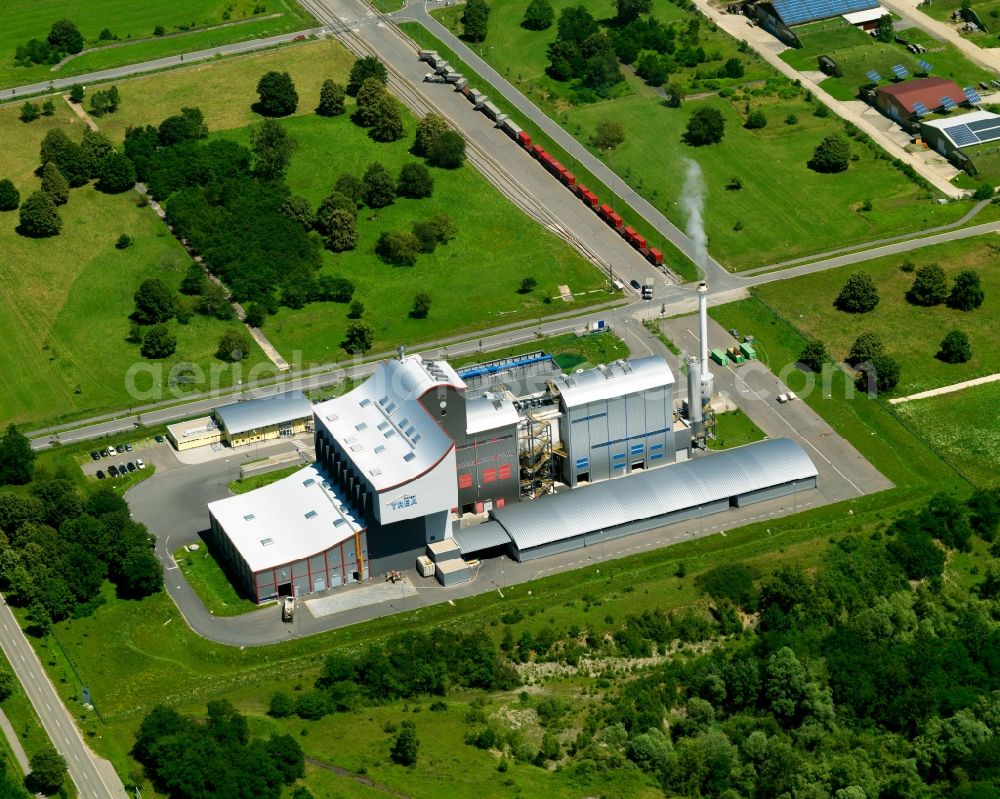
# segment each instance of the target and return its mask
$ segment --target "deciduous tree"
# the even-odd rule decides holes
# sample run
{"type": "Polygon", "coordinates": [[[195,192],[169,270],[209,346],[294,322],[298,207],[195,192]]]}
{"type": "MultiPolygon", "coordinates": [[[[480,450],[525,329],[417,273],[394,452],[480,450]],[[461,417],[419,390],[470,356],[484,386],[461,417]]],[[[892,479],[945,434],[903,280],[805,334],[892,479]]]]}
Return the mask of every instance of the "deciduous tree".
{"type": "Polygon", "coordinates": [[[591,138],[591,144],[596,148],[603,151],[613,150],[620,146],[625,140],[625,132],[623,127],[619,122],[609,119],[605,119],[598,122],[591,138]]]}
{"type": "Polygon", "coordinates": [[[651,9],[651,0],[616,0],[617,12],[617,20],[620,24],[625,25],[634,20],[641,14],[649,13],[651,9]]]}
{"type": "Polygon", "coordinates": [[[162,359],[168,357],[176,351],[176,339],[170,332],[166,324],[159,323],[152,325],[144,335],[140,350],[142,356],[151,359],[162,359]]]}
{"type": "Polygon", "coordinates": [[[818,374],[821,373],[824,365],[831,362],[832,360],[823,343],[817,340],[811,340],[806,345],[802,352],[800,353],[798,361],[810,371],[818,374]]]}
{"type": "Polygon", "coordinates": [[[452,130],[446,130],[434,138],[430,146],[428,154],[428,161],[433,166],[449,169],[459,168],[465,161],[465,140],[460,134],[452,130]]]}
{"type": "Polygon", "coordinates": [[[176,311],[176,299],[172,290],[161,280],[157,278],[149,278],[142,283],[134,295],[136,309],[133,315],[135,319],[141,323],[150,325],[165,322],[172,318],[176,311]]]}
{"type": "Polygon", "coordinates": [[[985,297],[978,272],[972,270],[963,270],[956,275],[950,294],[946,300],[949,307],[964,311],[970,311],[978,308],[983,304],[985,297]]]}
{"type": "Polygon", "coordinates": [[[710,106],[702,106],[696,110],[688,122],[684,138],[687,143],[693,146],[701,146],[720,142],[723,138],[725,122],[721,113],[717,108],[710,106]]]}
{"type": "Polygon", "coordinates": [[[934,263],[919,267],[916,271],[914,281],[905,298],[912,304],[922,306],[933,306],[943,303],[949,296],[946,273],[939,264],[934,263]]]}
{"type": "Polygon", "coordinates": [[[861,364],[860,372],[857,381],[857,386],[860,390],[872,393],[882,393],[892,391],[898,383],[901,371],[899,363],[891,356],[883,354],[877,356],[867,363],[861,364]]]}
{"type": "Polygon", "coordinates": [[[54,204],[58,206],[66,204],[69,198],[69,184],[57,167],[53,162],[47,162],[42,170],[41,179],[41,190],[49,196],[54,204]]]}
{"type": "Polygon", "coordinates": [[[328,79],[323,82],[320,93],[320,97],[316,112],[320,116],[330,117],[342,115],[345,111],[345,87],[331,79],[328,79]]]}
{"type": "Polygon", "coordinates": [[[359,354],[365,352],[371,348],[374,338],[374,334],[370,325],[364,322],[358,321],[354,321],[347,327],[343,344],[344,349],[350,353],[359,354]]]}
{"type": "Polygon", "coordinates": [[[18,233],[25,236],[35,238],[43,238],[58,235],[63,224],[57,209],[49,195],[43,191],[39,190],[30,195],[20,207],[18,233]]]}
{"type": "Polygon", "coordinates": [[[477,43],[483,42],[487,38],[490,12],[490,7],[486,0],[467,0],[464,13],[461,20],[463,25],[463,37],[469,41],[477,43]]]}
{"type": "Polygon", "coordinates": [[[525,28],[529,30],[539,31],[548,29],[554,23],[555,17],[554,11],[549,0],[531,0],[526,9],[521,25],[525,28]]]}
{"type": "Polygon", "coordinates": [[[388,79],[388,72],[386,67],[377,57],[367,56],[355,61],[351,69],[348,82],[345,88],[347,94],[351,96],[357,96],[361,86],[366,79],[375,78],[385,86],[388,79]]]}
{"type": "Polygon", "coordinates": [[[250,336],[241,328],[232,328],[224,333],[220,339],[215,356],[220,360],[233,363],[245,359],[249,354],[251,346],[250,336]]]}
{"type": "Polygon", "coordinates": [[[433,189],[433,179],[428,169],[422,163],[410,162],[402,167],[397,184],[397,195],[402,197],[415,198],[423,198],[431,196],[433,189]]]}
{"type": "Polygon", "coordinates": [[[323,240],[326,248],[333,252],[343,252],[355,249],[358,243],[358,237],[355,214],[339,208],[332,210],[327,219],[328,232],[323,240]]]}
{"type": "Polygon", "coordinates": [[[409,314],[410,318],[419,319],[427,318],[432,302],[430,295],[425,292],[418,292],[415,296],[409,314]]]}
{"type": "Polygon", "coordinates": [[[413,148],[414,155],[428,156],[433,142],[440,134],[450,129],[444,118],[435,113],[431,112],[418,121],[416,128],[415,141],[413,148]]]}
{"type": "Polygon", "coordinates": [[[420,250],[420,244],[414,234],[408,231],[385,231],[380,236],[375,247],[375,252],[388,263],[398,266],[413,266],[416,262],[417,255],[420,250]]]}
{"type": "Polygon", "coordinates": [[[812,157],[807,164],[810,169],[822,173],[838,173],[847,170],[850,159],[850,148],[847,140],[838,134],[833,134],[823,139],[815,149],[812,157]]]}
{"type": "Polygon", "coordinates": [[[67,19],[62,19],[52,24],[48,37],[49,44],[55,49],[63,53],[74,54],[80,53],[83,48],[84,40],[82,35],[73,22],[67,19]]]}
{"type": "Polygon", "coordinates": [[[851,313],[867,313],[874,309],[879,301],[879,294],[876,286],[870,274],[862,269],[851,274],[835,300],[835,306],[840,310],[851,313]]]}
{"type": "Polygon", "coordinates": [[[374,162],[366,170],[363,178],[364,192],[363,199],[370,208],[381,208],[392,204],[395,199],[395,184],[390,174],[382,164],[374,162]]]}
{"type": "Polygon", "coordinates": [[[264,74],[260,79],[257,85],[259,100],[255,108],[261,115],[274,117],[287,116],[295,112],[298,101],[298,96],[292,79],[289,73],[271,70],[264,74]]]}
{"type": "Polygon", "coordinates": [[[404,720],[400,726],[400,730],[391,748],[390,754],[393,761],[399,765],[410,766],[416,763],[418,756],[420,743],[416,733],[415,725],[412,721],[404,720]]]}
{"type": "Polygon", "coordinates": [[[960,330],[954,329],[947,333],[941,343],[936,357],[940,360],[950,364],[964,363],[971,359],[972,355],[971,345],[966,334],[960,330]]]}
{"type": "Polygon", "coordinates": [[[137,180],[136,170],[131,160],[124,155],[116,152],[109,155],[102,160],[98,168],[98,180],[96,187],[101,191],[112,194],[120,193],[134,188],[137,180]]]}
{"type": "Polygon", "coordinates": [[[873,331],[865,331],[858,336],[853,343],[847,359],[848,364],[855,365],[869,361],[877,356],[884,354],[884,345],[881,336],[877,333],[873,331]]]}
{"type": "Polygon", "coordinates": [[[20,203],[20,193],[9,178],[0,179],[0,212],[16,210],[20,203]]]}
{"type": "MultiPolygon", "coordinates": [[[[4,435],[0,439],[0,484],[11,485],[22,485],[31,481],[34,469],[35,453],[31,446],[29,439],[25,436],[11,422],[4,435]]],[[[13,534],[11,519],[22,518],[27,522],[31,517],[24,517],[23,511],[28,510],[22,507],[17,513],[13,513],[13,509],[9,508],[4,517],[8,526],[5,531],[13,534]]]]}
{"type": "Polygon", "coordinates": [[[398,101],[385,92],[376,103],[373,123],[369,135],[375,141],[386,143],[401,139],[405,131],[401,107],[398,101]]]}
{"type": "Polygon", "coordinates": [[[29,780],[33,788],[43,793],[54,794],[61,788],[67,775],[66,761],[51,745],[45,744],[30,757],[30,770],[29,780]]]}
{"type": "Polygon", "coordinates": [[[251,150],[254,157],[254,173],[263,180],[281,180],[284,176],[293,154],[297,148],[297,142],[292,138],[281,124],[274,119],[265,119],[258,125],[251,127],[250,134],[251,150]]]}

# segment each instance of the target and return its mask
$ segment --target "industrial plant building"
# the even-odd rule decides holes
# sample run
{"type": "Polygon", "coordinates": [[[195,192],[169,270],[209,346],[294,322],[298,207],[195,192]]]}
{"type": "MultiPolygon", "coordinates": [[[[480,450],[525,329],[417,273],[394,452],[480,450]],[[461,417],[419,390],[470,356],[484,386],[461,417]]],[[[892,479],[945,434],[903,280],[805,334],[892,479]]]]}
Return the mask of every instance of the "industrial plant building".
{"type": "Polygon", "coordinates": [[[794,27],[825,19],[841,16],[850,24],[868,30],[873,18],[875,22],[888,12],[881,8],[876,0],[772,0],[768,2],[742,3],[743,12],[758,23],[761,27],[789,46],[796,47],[801,46],[794,31],[794,27]]]}
{"type": "Polygon", "coordinates": [[[468,579],[467,558],[502,554],[525,560],[813,487],[818,472],[800,446],[788,440],[767,441],[723,453],[693,456],[702,444],[712,384],[705,351],[689,365],[688,392],[694,401],[675,403],[673,373],[661,357],[625,360],[567,374],[544,352],[484,363],[457,372],[445,361],[429,361],[401,351],[399,357],[382,361],[368,380],[345,395],[313,406],[316,463],[267,487],[208,505],[212,542],[228,562],[232,574],[255,601],[321,591],[388,570],[410,567],[424,553],[436,564],[438,581],[448,585],[468,579]]]}
{"type": "Polygon", "coordinates": [[[222,443],[234,448],[298,434],[312,430],[313,412],[312,405],[301,391],[290,391],[260,398],[245,400],[219,407],[214,411],[214,415],[172,424],[167,427],[167,437],[178,452],[212,444],[222,443]]]}

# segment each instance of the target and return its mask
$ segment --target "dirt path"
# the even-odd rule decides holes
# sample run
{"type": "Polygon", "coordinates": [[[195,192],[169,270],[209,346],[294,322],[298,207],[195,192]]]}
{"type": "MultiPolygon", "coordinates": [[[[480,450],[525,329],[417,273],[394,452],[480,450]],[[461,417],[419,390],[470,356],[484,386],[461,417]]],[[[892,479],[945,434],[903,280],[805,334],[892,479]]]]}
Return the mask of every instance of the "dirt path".
{"type": "Polygon", "coordinates": [[[306,757],[305,762],[310,765],[326,770],[343,777],[347,778],[371,788],[382,791],[398,799],[410,799],[407,795],[398,792],[386,786],[376,782],[362,775],[357,774],[337,766],[310,757],[306,757]]]}
{"type": "Polygon", "coordinates": [[[1000,373],[982,377],[942,387],[917,393],[904,397],[890,399],[889,402],[894,405],[913,400],[919,400],[951,393],[963,390],[967,388],[990,383],[1000,380],[1000,373]]]}

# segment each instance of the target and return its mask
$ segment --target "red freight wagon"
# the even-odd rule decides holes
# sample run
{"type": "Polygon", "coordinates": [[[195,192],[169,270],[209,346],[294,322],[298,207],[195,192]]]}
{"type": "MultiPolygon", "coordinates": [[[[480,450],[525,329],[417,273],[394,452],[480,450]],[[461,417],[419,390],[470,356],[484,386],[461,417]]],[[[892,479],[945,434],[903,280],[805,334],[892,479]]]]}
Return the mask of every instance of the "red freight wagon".
{"type": "Polygon", "coordinates": [[[621,228],[623,224],[622,217],[613,211],[607,218],[608,223],[612,225],[616,228],[621,228]]]}
{"type": "Polygon", "coordinates": [[[574,192],[582,199],[588,191],[587,187],[584,184],[578,183],[574,185],[574,192]]]}
{"type": "Polygon", "coordinates": [[[602,219],[608,221],[613,212],[611,206],[604,204],[599,206],[598,212],[602,219]]]}
{"type": "Polygon", "coordinates": [[[592,208],[597,208],[599,204],[599,199],[594,193],[584,188],[581,191],[581,196],[584,202],[592,208]]]}
{"type": "Polygon", "coordinates": [[[531,138],[529,134],[524,131],[520,131],[517,135],[517,140],[520,145],[526,148],[531,147],[531,138]]]}
{"type": "Polygon", "coordinates": [[[637,234],[634,228],[630,226],[626,226],[620,231],[623,236],[627,240],[632,243],[634,238],[637,234]]]}
{"type": "Polygon", "coordinates": [[[530,145],[530,152],[533,158],[539,158],[543,155],[546,154],[544,149],[538,144],[530,145]]]}
{"type": "Polygon", "coordinates": [[[573,173],[566,171],[563,176],[565,181],[566,185],[571,187],[575,185],[576,181],[575,175],[573,173]]]}
{"type": "Polygon", "coordinates": [[[659,249],[655,248],[650,248],[647,254],[647,257],[653,265],[662,265],[663,261],[663,254],[659,249]]]}
{"type": "Polygon", "coordinates": [[[633,240],[633,244],[640,250],[645,251],[647,247],[647,240],[640,234],[636,233],[633,240]]]}

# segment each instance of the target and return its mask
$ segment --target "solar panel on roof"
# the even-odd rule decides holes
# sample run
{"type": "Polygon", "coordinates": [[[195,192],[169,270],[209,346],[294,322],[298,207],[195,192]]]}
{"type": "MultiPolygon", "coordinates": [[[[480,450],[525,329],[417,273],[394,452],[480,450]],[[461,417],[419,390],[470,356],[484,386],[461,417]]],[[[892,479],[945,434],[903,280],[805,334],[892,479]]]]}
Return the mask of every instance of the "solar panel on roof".
{"type": "Polygon", "coordinates": [[[975,134],[981,143],[988,143],[1000,140],[1000,126],[995,127],[975,132],[975,134]]]}
{"type": "Polygon", "coordinates": [[[975,121],[963,123],[979,135],[983,130],[995,127],[1000,126],[1000,118],[994,117],[983,119],[975,121]]]}
{"type": "Polygon", "coordinates": [[[918,68],[926,74],[928,74],[932,71],[933,65],[925,60],[922,59],[918,61],[918,68]]]}
{"type": "Polygon", "coordinates": [[[850,13],[875,8],[879,5],[877,0],[773,0],[772,4],[783,22],[787,25],[797,25],[816,20],[824,19],[850,13]]]}
{"type": "Polygon", "coordinates": [[[918,101],[914,103],[914,112],[920,116],[924,116],[930,113],[929,109],[928,109],[922,102],[918,101]]]}
{"type": "Polygon", "coordinates": [[[891,70],[896,77],[902,79],[908,77],[910,73],[906,68],[906,67],[900,64],[891,66],[891,70]]]}
{"type": "Polygon", "coordinates": [[[871,70],[865,73],[867,78],[871,81],[877,83],[881,81],[882,79],[881,75],[875,70],[871,70]]]}
{"type": "Polygon", "coordinates": [[[983,100],[974,87],[967,87],[963,90],[967,101],[971,104],[979,104],[983,100]]]}
{"type": "Polygon", "coordinates": [[[940,101],[941,105],[946,111],[950,111],[958,107],[954,100],[949,96],[943,96],[940,101]]]}
{"type": "Polygon", "coordinates": [[[978,144],[979,140],[975,133],[967,126],[963,124],[953,126],[946,129],[947,134],[959,148],[978,144]]]}

